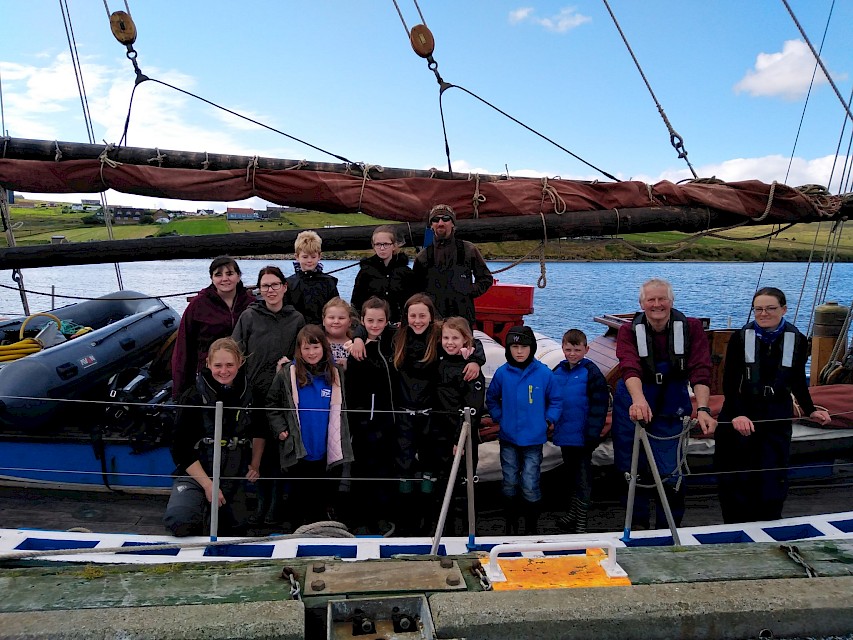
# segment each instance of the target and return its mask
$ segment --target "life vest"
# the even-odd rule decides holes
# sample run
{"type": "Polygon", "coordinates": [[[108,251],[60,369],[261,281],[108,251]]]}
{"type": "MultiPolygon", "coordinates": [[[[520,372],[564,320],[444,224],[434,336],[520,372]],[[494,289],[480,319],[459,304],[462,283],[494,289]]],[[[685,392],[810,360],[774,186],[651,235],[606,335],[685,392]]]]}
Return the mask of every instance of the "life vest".
{"type": "Polygon", "coordinates": [[[790,394],[791,386],[791,376],[794,360],[799,355],[797,348],[799,331],[792,323],[786,322],[782,332],[782,352],[778,370],[772,384],[762,384],[760,377],[760,366],[757,343],[759,339],[756,334],[754,320],[741,328],[741,336],[744,346],[744,362],[745,366],[744,381],[745,390],[755,395],[772,396],[779,394],[790,394]]]}
{"type": "MultiPolygon", "coordinates": [[[[238,383],[242,385],[239,395],[239,408],[235,413],[233,409],[226,409],[223,416],[222,455],[221,468],[223,475],[234,475],[242,464],[242,460],[253,441],[249,437],[250,412],[246,410],[252,403],[252,395],[246,378],[242,375],[238,383]]],[[[215,427],[215,412],[208,409],[201,413],[205,436],[195,443],[195,448],[198,452],[203,467],[210,474],[212,468],[215,427]]],[[[203,407],[215,406],[217,399],[216,394],[202,374],[197,376],[197,390],[203,407]]]]}
{"type": "Polygon", "coordinates": [[[667,373],[659,372],[654,357],[654,344],[652,332],[648,326],[644,312],[638,312],[632,322],[632,329],[634,333],[638,354],[647,380],[653,379],[656,384],[661,385],[669,379],[686,379],[688,375],[687,366],[689,347],[689,330],[687,317],[679,311],[673,308],[670,319],[666,327],[669,365],[667,373]]]}

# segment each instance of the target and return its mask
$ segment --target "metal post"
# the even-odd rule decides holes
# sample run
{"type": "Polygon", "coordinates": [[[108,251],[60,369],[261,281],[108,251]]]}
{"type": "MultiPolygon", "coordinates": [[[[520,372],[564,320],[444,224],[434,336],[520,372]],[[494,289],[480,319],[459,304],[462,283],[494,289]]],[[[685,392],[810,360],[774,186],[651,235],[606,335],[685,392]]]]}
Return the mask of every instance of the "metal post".
{"type": "Polygon", "coordinates": [[[641,429],[640,435],[647,457],[650,462],[650,467],[654,478],[658,493],[666,518],[667,522],[673,538],[673,543],[680,546],[680,541],[668,501],[663,487],[663,483],[658,469],[655,460],[651,446],[645,429],[641,429]]]}
{"type": "Polygon", "coordinates": [[[622,538],[623,542],[627,542],[630,538],[636,489],[638,469],[639,447],[640,432],[642,428],[638,422],[634,421],[635,428],[633,444],[630,475],[626,509],[626,515],[622,538]]]}
{"type": "Polygon", "coordinates": [[[211,505],[210,530],[210,539],[212,542],[217,540],[219,504],[218,499],[220,488],[221,462],[222,452],[222,429],[224,405],[222,401],[217,401],[215,407],[214,443],[213,444],[213,481],[211,505]]]}
{"type": "Polygon", "coordinates": [[[475,541],[476,527],[476,518],[474,490],[474,474],[476,470],[473,467],[474,449],[472,424],[471,422],[476,410],[470,407],[466,407],[464,411],[464,420],[463,429],[467,427],[467,434],[465,447],[466,465],[466,482],[467,504],[468,528],[468,539],[467,548],[472,552],[476,547],[475,541]]]}
{"type": "Polygon", "coordinates": [[[456,445],[456,453],[454,456],[450,474],[447,484],[437,526],[430,552],[432,556],[437,554],[447,516],[454,487],[454,483],[459,469],[461,457],[465,449],[464,445],[470,431],[470,420],[463,423],[459,438],[456,445]]]}
{"type": "Polygon", "coordinates": [[[640,443],[643,447],[654,479],[655,484],[675,546],[680,544],[680,539],[664,489],[663,484],[655,459],[654,454],[645,429],[638,421],[634,421],[635,427],[634,439],[628,496],[628,501],[626,507],[626,517],[622,540],[626,542],[630,540],[630,536],[637,479],[639,451],[640,443]]]}

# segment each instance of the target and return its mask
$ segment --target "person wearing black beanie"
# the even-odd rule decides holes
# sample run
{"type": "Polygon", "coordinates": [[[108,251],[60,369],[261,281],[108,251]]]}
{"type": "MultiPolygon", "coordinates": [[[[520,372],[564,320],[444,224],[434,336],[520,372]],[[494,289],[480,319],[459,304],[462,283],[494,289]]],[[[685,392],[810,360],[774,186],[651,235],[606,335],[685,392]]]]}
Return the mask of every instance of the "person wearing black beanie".
{"type": "Polygon", "coordinates": [[[520,326],[509,330],[505,343],[507,362],[496,371],[488,388],[486,402],[492,419],[500,425],[499,437],[501,466],[503,478],[502,491],[505,503],[506,534],[518,534],[518,517],[523,514],[525,523],[524,535],[537,535],[541,496],[540,483],[540,470],[548,428],[560,418],[562,402],[558,386],[551,370],[535,358],[536,339],[530,327],[520,326]]]}

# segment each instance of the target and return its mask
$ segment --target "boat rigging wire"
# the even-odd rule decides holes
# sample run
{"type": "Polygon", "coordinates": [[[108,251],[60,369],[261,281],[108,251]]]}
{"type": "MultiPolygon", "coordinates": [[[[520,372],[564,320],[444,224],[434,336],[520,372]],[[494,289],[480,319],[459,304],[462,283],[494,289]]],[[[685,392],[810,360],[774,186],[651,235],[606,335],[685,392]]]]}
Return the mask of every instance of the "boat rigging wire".
{"type": "Polygon", "coordinates": [[[829,83],[839,100],[846,113],[848,118],[853,122],[853,115],[849,104],[845,102],[829,72],[824,64],[820,55],[816,50],[804,30],[789,4],[787,0],[782,0],[783,3],[808,47],[811,51],[817,63],[820,67],[829,83]]]}
{"type": "Polygon", "coordinates": [[[2,73],[0,73],[0,136],[4,136],[8,135],[5,125],[5,120],[4,101],[3,96],[2,77],[2,73]]]}
{"type": "Polygon", "coordinates": [[[145,81],[150,81],[179,92],[225,112],[273,132],[337,159],[344,163],[353,165],[358,164],[341,155],[329,151],[271,126],[213,102],[196,94],[161,80],[150,77],[142,73],[137,61],[138,54],[133,47],[133,42],[125,43],[116,36],[117,40],[125,44],[127,51],[126,56],[132,63],[136,74],[136,78],[129,102],[123,130],[118,146],[126,145],[136,88],[145,81]]]}
{"type": "Polygon", "coordinates": [[[618,178],[577,155],[547,136],[527,125],[478,95],[461,86],[446,82],[439,73],[437,61],[433,57],[434,40],[419,6],[417,0],[413,1],[423,22],[409,30],[397,1],[392,0],[411,45],[417,55],[427,60],[428,69],[434,72],[439,88],[439,110],[445,145],[445,153],[447,160],[449,174],[453,174],[446,123],[443,106],[443,99],[445,91],[452,88],[461,90],[507,118],[563,151],[577,160],[608,178],[617,182],[621,182],[618,178]]]}
{"type": "MultiPolygon", "coordinates": [[[[803,105],[802,111],[791,153],[786,171],[784,182],[787,184],[801,131],[810,99],[811,94],[819,66],[815,63],[808,89],[803,105]]],[[[819,53],[822,53],[831,20],[832,15],[835,4],[835,0],[832,1],[820,43],[819,53]]]]}
{"type": "Polygon", "coordinates": [[[670,142],[677,153],[679,158],[683,159],[689,168],[694,178],[698,177],[693,167],[688,158],[688,153],[684,146],[684,142],[682,136],[675,131],[668,118],[662,106],[658,100],[644,72],[607,0],[603,0],[604,4],[627,48],[647,88],[670,135],[670,142]]]}
{"type": "MultiPolygon", "coordinates": [[[[82,68],[76,43],[70,11],[66,0],[58,0],[62,16],[71,57],[72,65],[82,106],[83,116],[88,138],[90,143],[95,144],[94,129],[82,72],[82,68]]],[[[105,192],[100,192],[100,198],[106,227],[109,240],[115,240],[110,213],[105,192]]],[[[118,288],[124,290],[123,281],[119,263],[114,263],[118,288]]]]}

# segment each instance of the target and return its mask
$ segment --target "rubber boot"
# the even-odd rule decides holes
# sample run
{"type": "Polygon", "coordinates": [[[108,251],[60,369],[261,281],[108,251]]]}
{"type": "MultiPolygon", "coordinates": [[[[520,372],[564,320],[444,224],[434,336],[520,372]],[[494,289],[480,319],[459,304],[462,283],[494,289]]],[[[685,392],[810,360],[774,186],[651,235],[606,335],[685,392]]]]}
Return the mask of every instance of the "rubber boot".
{"type": "Polygon", "coordinates": [[[515,497],[504,497],[504,503],[505,535],[517,535],[519,532],[519,508],[518,499],[515,497]]]}
{"type": "Polygon", "coordinates": [[[559,516],[555,521],[558,527],[562,532],[570,534],[576,533],[578,516],[576,508],[576,500],[574,497],[570,502],[566,515],[559,516]]]}
{"type": "Polygon", "coordinates": [[[573,510],[575,517],[574,529],[573,533],[582,534],[587,533],[588,512],[589,504],[580,498],[576,497],[573,500],[573,510]]]}
{"type": "Polygon", "coordinates": [[[530,502],[525,500],[523,509],[525,522],[524,533],[526,535],[538,535],[538,523],[541,511],[539,502],[530,502]]]}
{"type": "Polygon", "coordinates": [[[417,497],[420,497],[414,491],[414,486],[412,481],[408,480],[400,480],[398,487],[398,494],[396,498],[396,512],[395,516],[397,524],[396,532],[398,536],[405,537],[414,535],[417,529],[420,513],[417,497]]]}
{"type": "Polygon", "coordinates": [[[254,513],[250,514],[247,522],[251,525],[263,525],[271,501],[272,487],[272,481],[266,481],[262,480],[256,483],[256,489],[257,505],[254,513]]]}

